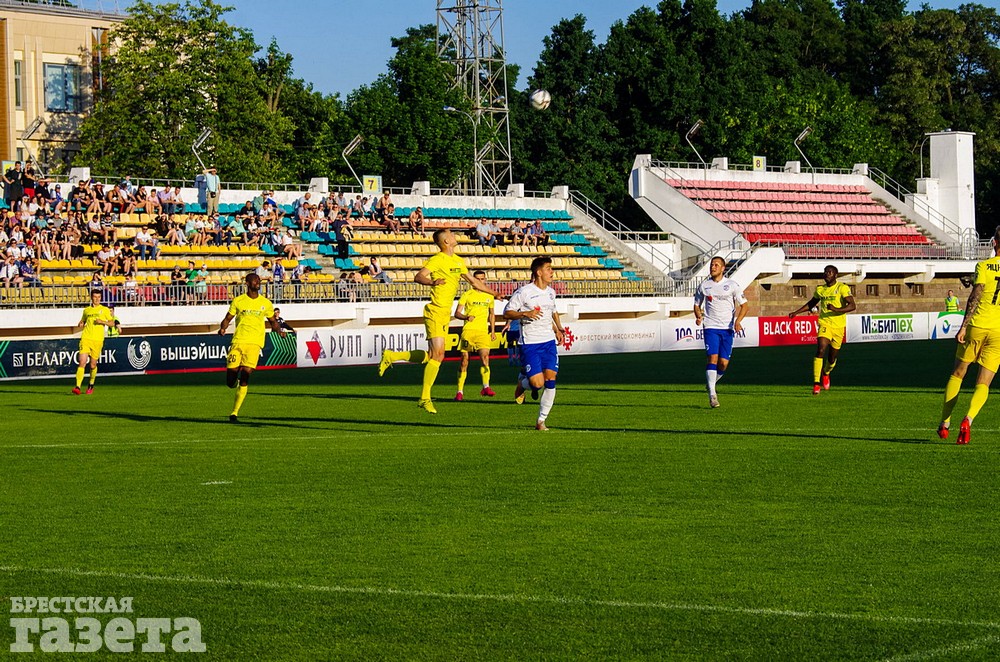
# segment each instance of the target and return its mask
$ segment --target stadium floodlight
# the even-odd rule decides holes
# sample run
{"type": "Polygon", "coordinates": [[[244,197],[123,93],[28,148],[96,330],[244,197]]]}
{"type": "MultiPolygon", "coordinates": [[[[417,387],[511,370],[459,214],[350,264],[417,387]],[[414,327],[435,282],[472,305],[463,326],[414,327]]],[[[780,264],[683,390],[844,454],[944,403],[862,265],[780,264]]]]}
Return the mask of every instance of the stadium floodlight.
{"type": "Polygon", "coordinates": [[[347,157],[355,151],[364,141],[363,135],[357,134],[344,149],[342,152],[342,156],[362,190],[364,190],[364,185],[360,177],[359,178],[347,157]]]}
{"type": "Polygon", "coordinates": [[[482,184],[481,169],[479,165],[478,132],[477,122],[474,116],[467,112],[452,106],[444,106],[443,111],[451,113],[460,113],[468,118],[472,124],[473,130],[474,151],[473,152],[473,166],[474,170],[473,183],[474,189],[473,194],[480,195],[482,191],[482,184]]]}
{"type": "Polygon", "coordinates": [[[813,129],[811,127],[807,126],[797,137],[794,142],[795,147],[807,164],[812,172],[814,171],[814,167],[804,153],[800,146],[801,142],[812,133],[813,129]]]}
{"type": "Polygon", "coordinates": [[[707,169],[707,164],[702,157],[691,141],[691,138],[698,134],[698,133],[704,125],[704,120],[698,119],[691,127],[685,135],[685,140],[689,146],[694,152],[704,168],[707,169]]]}
{"type": "Polygon", "coordinates": [[[205,170],[205,166],[197,150],[205,143],[212,133],[211,129],[207,128],[204,128],[198,138],[193,142],[191,149],[203,171],[205,170]]]}
{"type": "Polygon", "coordinates": [[[39,176],[44,177],[45,173],[39,160],[37,159],[27,143],[38,130],[44,122],[42,117],[38,115],[19,136],[19,141],[22,145],[32,161],[36,165],[39,176]]]}

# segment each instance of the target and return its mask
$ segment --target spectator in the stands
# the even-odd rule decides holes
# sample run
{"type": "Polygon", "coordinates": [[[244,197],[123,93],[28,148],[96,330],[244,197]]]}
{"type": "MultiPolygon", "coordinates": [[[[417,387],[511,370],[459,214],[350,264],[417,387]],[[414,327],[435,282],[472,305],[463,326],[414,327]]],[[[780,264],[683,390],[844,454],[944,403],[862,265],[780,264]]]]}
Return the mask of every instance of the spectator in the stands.
{"type": "Polygon", "coordinates": [[[497,219],[492,219],[490,223],[490,231],[492,236],[496,241],[496,245],[504,245],[505,236],[498,223],[497,219]]]}
{"type": "Polygon", "coordinates": [[[4,189],[4,200],[9,208],[15,211],[21,200],[24,193],[23,182],[23,173],[21,161],[14,162],[14,166],[5,173],[3,177],[4,189]]]}
{"type": "Polygon", "coordinates": [[[52,191],[52,195],[50,199],[50,204],[54,213],[57,214],[61,214],[65,205],[65,201],[63,197],[61,186],[60,184],[55,184],[52,191]]]}
{"type": "Polygon", "coordinates": [[[111,213],[118,214],[123,213],[126,206],[125,198],[123,196],[121,186],[111,186],[105,195],[105,199],[107,208],[111,213]]]}
{"type": "Polygon", "coordinates": [[[481,218],[475,229],[477,241],[482,246],[487,245],[492,247],[496,245],[496,239],[494,236],[490,225],[485,218],[481,218]]]}
{"type": "Polygon", "coordinates": [[[187,239],[185,235],[184,228],[179,222],[174,222],[169,224],[165,238],[169,245],[174,246],[183,246],[187,244],[187,239]]]}
{"type": "Polygon", "coordinates": [[[385,209],[381,216],[383,225],[387,233],[391,232],[397,234],[401,232],[400,222],[396,219],[395,212],[395,204],[389,203],[385,209]]]}
{"type": "Polygon", "coordinates": [[[377,256],[371,256],[368,268],[368,275],[375,281],[386,283],[391,283],[392,279],[387,272],[383,269],[377,256]]]}
{"type": "Polygon", "coordinates": [[[129,214],[134,212],[136,208],[136,204],[135,189],[130,180],[126,179],[118,184],[117,188],[122,199],[123,203],[122,213],[129,214]]]}
{"type": "Polygon", "coordinates": [[[527,239],[524,228],[520,219],[517,219],[508,227],[508,239],[512,245],[516,246],[521,245],[527,245],[526,243],[527,239]]]}
{"type": "Polygon", "coordinates": [[[139,186],[134,195],[134,209],[135,213],[140,213],[152,214],[153,207],[150,201],[150,197],[144,186],[139,186]]]}
{"type": "Polygon", "coordinates": [[[549,236],[545,231],[540,220],[536,219],[527,229],[527,241],[530,241],[532,246],[547,246],[549,242],[549,236]]]}
{"type": "Polygon", "coordinates": [[[114,223],[114,219],[110,213],[105,213],[101,218],[101,228],[104,234],[105,240],[112,243],[116,241],[118,237],[118,230],[114,223]]]}
{"type": "Polygon", "coordinates": [[[22,175],[22,182],[23,194],[27,196],[30,199],[35,196],[35,190],[37,179],[37,174],[34,168],[32,160],[29,159],[25,161],[24,171],[22,175]]]}
{"type": "Polygon", "coordinates": [[[129,276],[135,273],[137,269],[136,253],[131,244],[126,243],[119,241],[116,245],[116,257],[118,264],[118,268],[121,274],[125,276],[129,276]]]}
{"type": "Polygon", "coordinates": [[[280,236],[280,246],[279,251],[285,258],[297,260],[302,258],[302,246],[296,242],[291,236],[289,230],[285,229],[280,236]]]}
{"type": "Polygon", "coordinates": [[[410,232],[415,235],[419,233],[421,236],[425,236],[425,217],[421,207],[417,206],[410,214],[408,219],[410,232]]]}
{"type": "Polygon", "coordinates": [[[19,288],[23,287],[24,280],[22,276],[15,257],[8,255],[5,259],[0,267],[0,280],[2,280],[4,287],[9,287],[13,285],[19,288]]]}
{"type": "Polygon", "coordinates": [[[104,183],[97,181],[92,181],[90,203],[87,208],[87,213],[100,214],[111,213],[111,205],[106,199],[106,194],[104,190],[104,183]]]}
{"type": "Polygon", "coordinates": [[[261,265],[256,268],[255,273],[260,279],[262,283],[270,281],[273,277],[273,272],[271,266],[271,262],[268,260],[264,260],[261,265]]]}
{"type": "Polygon", "coordinates": [[[351,225],[345,214],[341,214],[334,221],[332,225],[335,240],[337,244],[337,256],[341,259],[346,259],[349,254],[349,242],[351,238],[351,225]]]}
{"type": "Polygon", "coordinates": [[[367,202],[367,198],[362,198],[362,195],[357,195],[351,206],[351,215],[361,218],[365,217],[365,206],[367,202]]]}
{"type": "Polygon", "coordinates": [[[164,186],[157,194],[157,199],[163,213],[171,217],[175,212],[175,202],[173,192],[169,186],[164,186]]]}
{"type": "Polygon", "coordinates": [[[382,220],[385,215],[388,211],[389,207],[393,204],[388,190],[385,190],[381,198],[379,198],[375,204],[375,212],[376,220],[382,220]]]}
{"type": "Polygon", "coordinates": [[[170,275],[169,298],[175,305],[185,298],[186,293],[187,281],[186,273],[180,264],[175,265],[170,275]]]}
{"type": "Polygon", "coordinates": [[[90,192],[88,186],[88,180],[81,179],[77,183],[71,190],[69,200],[69,208],[74,211],[85,211],[90,203],[90,192]]]}
{"type": "Polygon", "coordinates": [[[96,291],[104,291],[104,283],[101,270],[95,270],[92,275],[92,277],[88,285],[88,288],[91,292],[96,291]]]}
{"type": "Polygon", "coordinates": [[[107,276],[111,276],[115,274],[117,270],[117,263],[115,259],[115,254],[111,247],[108,243],[104,243],[100,249],[94,254],[94,264],[100,268],[102,273],[107,276]]]}
{"type": "Polygon", "coordinates": [[[29,286],[37,286],[42,284],[39,277],[40,271],[40,264],[39,259],[35,257],[24,258],[16,264],[20,270],[23,283],[29,286]]]}
{"type": "Polygon", "coordinates": [[[152,259],[156,259],[159,251],[157,239],[150,231],[148,226],[141,227],[135,236],[135,245],[138,252],[138,257],[143,260],[152,259]]]}

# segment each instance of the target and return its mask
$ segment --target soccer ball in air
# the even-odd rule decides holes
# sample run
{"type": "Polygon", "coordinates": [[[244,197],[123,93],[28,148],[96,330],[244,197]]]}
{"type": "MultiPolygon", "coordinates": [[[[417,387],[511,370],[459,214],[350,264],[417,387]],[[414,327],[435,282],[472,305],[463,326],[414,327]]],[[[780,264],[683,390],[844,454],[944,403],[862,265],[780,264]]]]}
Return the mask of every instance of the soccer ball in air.
{"type": "Polygon", "coordinates": [[[548,108],[551,102],[551,96],[548,91],[540,89],[531,93],[529,100],[532,107],[537,110],[543,110],[548,108]]]}

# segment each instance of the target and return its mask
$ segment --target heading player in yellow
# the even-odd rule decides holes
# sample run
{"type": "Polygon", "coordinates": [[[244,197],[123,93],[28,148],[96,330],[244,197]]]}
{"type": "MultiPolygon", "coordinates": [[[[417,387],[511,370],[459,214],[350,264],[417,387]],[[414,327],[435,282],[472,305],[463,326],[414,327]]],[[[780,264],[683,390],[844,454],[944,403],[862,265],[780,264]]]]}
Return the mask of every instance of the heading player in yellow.
{"type": "Polygon", "coordinates": [[[228,420],[233,423],[238,422],[238,414],[247,393],[249,380],[258,363],[259,357],[265,341],[265,322],[271,326],[271,330],[285,337],[286,333],[277,321],[272,302],[260,294],[261,278],[255,273],[249,273],[245,278],[247,292],[236,297],[232,300],[227,313],[221,322],[218,334],[224,336],[231,321],[236,318],[236,327],[227,357],[226,385],[230,388],[237,388],[233,410],[228,420]]]}
{"type": "Polygon", "coordinates": [[[449,229],[439,229],[433,233],[433,240],[440,251],[430,258],[413,278],[415,282],[431,287],[431,301],[424,307],[424,320],[429,350],[399,351],[384,350],[378,370],[381,377],[394,361],[425,364],[422,392],[417,406],[429,413],[437,414],[431,398],[431,390],[444,357],[444,345],[451,317],[452,307],[460,281],[463,277],[474,289],[499,298],[498,294],[490,287],[471,277],[463,259],[455,254],[457,239],[449,229]]]}
{"type": "Polygon", "coordinates": [[[951,414],[957,402],[962,383],[970,363],[974,361],[980,366],[968,413],[960,425],[957,444],[969,444],[972,423],[987,400],[990,385],[1000,365],[1000,261],[1000,226],[998,226],[992,239],[993,257],[976,264],[974,287],[968,299],[964,320],[957,334],[958,347],[953,371],[946,385],[942,418],[938,431],[939,438],[948,439],[951,414]]]}
{"type": "Polygon", "coordinates": [[[114,326],[114,316],[109,308],[101,304],[102,292],[94,289],[91,293],[91,305],[85,308],[77,328],[83,328],[79,346],[79,363],[76,373],[76,384],[72,391],[73,395],[80,395],[86,364],[90,362],[90,371],[89,384],[86,390],[86,394],[92,394],[96,380],[98,360],[101,354],[107,329],[114,326]]]}
{"type": "Polygon", "coordinates": [[[838,354],[846,335],[846,314],[856,310],[856,304],[849,287],[837,281],[839,271],[834,265],[827,265],[823,272],[824,284],[818,285],[812,297],[805,305],[788,314],[790,319],[819,305],[819,314],[817,340],[817,349],[813,366],[814,379],[813,394],[818,395],[821,389],[830,390],[830,375],[836,364],[838,354]]]}
{"type": "MultiPolygon", "coordinates": [[[[482,364],[480,370],[483,386],[480,396],[492,397],[496,395],[490,387],[490,378],[489,355],[490,349],[497,336],[495,329],[495,299],[492,295],[470,288],[459,298],[454,317],[465,321],[461,333],[459,347],[462,356],[458,377],[458,389],[454,400],[463,401],[463,388],[466,380],[471,350],[479,354],[482,364]]],[[[473,273],[473,277],[486,285],[486,273],[480,269],[473,273]]]]}

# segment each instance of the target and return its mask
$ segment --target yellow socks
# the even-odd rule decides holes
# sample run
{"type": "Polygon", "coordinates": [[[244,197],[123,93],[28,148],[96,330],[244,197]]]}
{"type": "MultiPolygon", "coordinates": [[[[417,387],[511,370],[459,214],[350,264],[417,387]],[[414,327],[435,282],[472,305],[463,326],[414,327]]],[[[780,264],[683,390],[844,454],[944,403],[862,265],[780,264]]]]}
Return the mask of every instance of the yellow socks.
{"type": "Polygon", "coordinates": [[[971,400],[969,410],[966,417],[972,422],[986,402],[989,394],[989,386],[985,384],[976,384],[971,400]]]}
{"type": "Polygon", "coordinates": [[[393,362],[399,361],[403,361],[420,364],[426,362],[428,357],[427,352],[423,350],[403,351],[388,351],[384,352],[390,357],[393,362]]]}
{"type": "Polygon", "coordinates": [[[483,387],[484,389],[489,387],[491,373],[490,368],[485,366],[480,366],[480,375],[481,373],[483,387]]]}
{"type": "Polygon", "coordinates": [[[78,366],[76,373],[76,387],[80,388],[84,379],[85,369],[83,366],[78,366]]]}
{"type": "Polygon", "coordinates": [[[90,374],[89,381],[89,385],[92,386],[95,384],[97,373],[98,370],[96,366],[91,369],[90,374]]]}
{"type": "Polygon", "coordinates": [[[458,374],[458,383],[457,390],[461,392],[463,391],[465,382],[467,377],[467,370],[460,370],[458,374]]]}
{"type": "Polygon", "coordinates": [[[237,386],[234,405],[231,415],[238,415],[240,409],[244,401],[248,391],[248,386],[237,386]]]}
{"type": "Polygon", "coordinates": [[[431,359],[426,362],[423,378],[423,387],[421,396],[421,400],[431,400],[431,391],[438,374],[441,362],[431,359]]]}
{"type": "Polygon", "coordinates": [[[822,374],[828,375],[832,372],[836,365],[836,361],[830,362],[824,359],[824,364],[822,374]]]}
{"type": "Polygon", "coordinates": [[[950,422],[950,417],[958,399],[962,384],[962,379],[953,375],[949,379],[946,385],[943,410],[941,420],[944,422],[950,422]]]}
{"type": "Polygon", "coordinates": [[[813,365],[814,379],[814,383],[818,383],[821,381],[821,377],[824,361],[824,359],[815,356],[813,365]]]}

